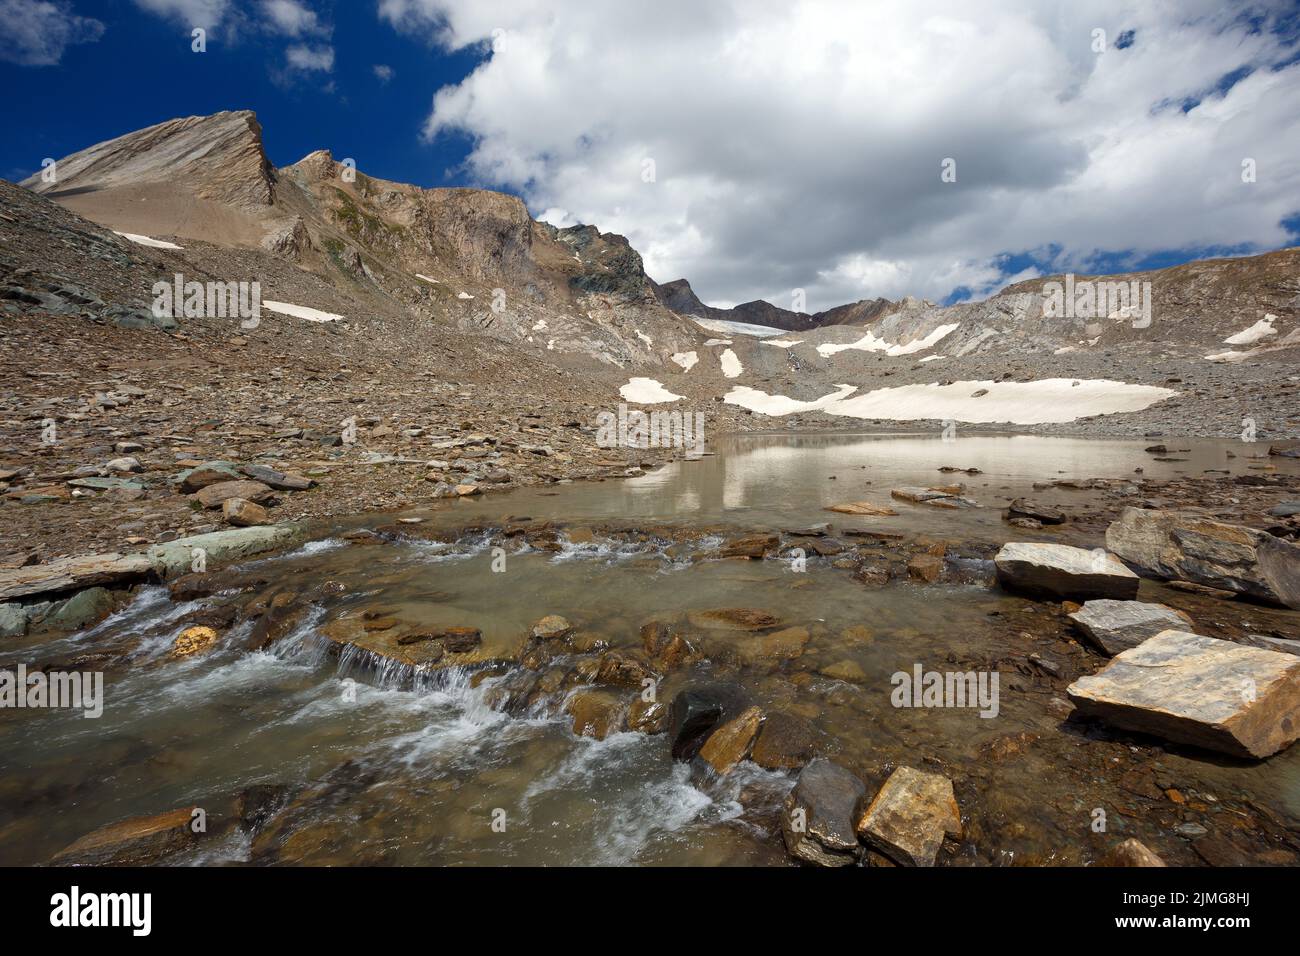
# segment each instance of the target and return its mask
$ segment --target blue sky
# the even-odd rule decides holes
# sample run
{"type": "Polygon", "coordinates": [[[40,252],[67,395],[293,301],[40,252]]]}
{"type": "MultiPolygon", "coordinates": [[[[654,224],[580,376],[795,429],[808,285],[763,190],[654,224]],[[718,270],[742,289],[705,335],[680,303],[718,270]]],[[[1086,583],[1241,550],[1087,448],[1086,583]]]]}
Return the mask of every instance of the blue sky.
{"type": "Polygon", "coordinates": [[[21,180],[50,158],[177,116],[247,108],[258,113],[271,162],[282,166],[324,147],[371,175],[426,186],[475,185],[519,194],[535,216],[562,226],[582,221],[627,236],[660,282],[686,276],[702,300],[721,307],[760,297],[786,308],[801,290],[811,312],[858,299],[915,295],[946,302],[983,297],[1011,282],[1055,272],[1098,273],[1162,267],[1209,256],[1252,254],[1300,242],[1300,4],[1293,0],[1181,0],[1177,3],[915,0],[652,0],[0,0],[0,78],[5,90],[0,176],[21,180]],[[190,52],[190,28],[208,25],[207,52],[190,52]],[[938,175],[949,158],[958,172],[951,183],[938,175]]]}
{"type": "Polygon", "coordinates": [[[289,69],[285,52],[295,39],[247,24],[232,35],[220,25],[209,34],[206,53],[192,53],[190,31],[180,20],[147,12],[130,0],[99,0],[71,4],[73,14],[97,20],[105,26],[98,41],[67,44],[57,65],[29,66],[0,61],[5,128],[25,132],[0,139],[0,176],[15,181],[40,170],[42,157],[58,158],[101,141],[178,116],[206,114],[229,109],[253,109],[259,116],[269,157],[276,166],[291,164],[315,149],[330,148],[338,157],[353,156],[366,172],[383,178],[427,186],[468,184],[463,161],[469,149],[466,136],[451,134],[430,142],[420,135],[435,90],[460,81],[487,55],[485,45],[453,52],[437,49],[428,38],[400,32],[380,21],[371,2],[315,3],[322,21],[332,25],[332,35],[305,40],[312,49],[327,45],[335,52],[331,71],[289,69]],[[394,71],[386,82],[375,75],[376,64],[394,71]]]}

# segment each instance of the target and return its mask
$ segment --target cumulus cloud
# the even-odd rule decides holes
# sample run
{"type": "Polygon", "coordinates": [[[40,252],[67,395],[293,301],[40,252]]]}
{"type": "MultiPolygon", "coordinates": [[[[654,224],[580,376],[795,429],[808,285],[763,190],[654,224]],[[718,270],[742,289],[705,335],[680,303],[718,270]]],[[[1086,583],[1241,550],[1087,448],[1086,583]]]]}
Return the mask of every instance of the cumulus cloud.
{"type": "Polygon", "coordinates": [[[387,83],[391,81],[395,75],[394,69],[390,66],[383,64],[375,64],[372,68],[374,74],[381,83],[387,83]]]}
{"type": "Polygon", "coordinates": [[[806,288],[810,311],[859,298],[911,294],[939,298],[960,287],[984,292],[1006,282],[1009,255],[1033,255],[1052,268],[1083,270],[1101,253],[1228,247],[1268,248],[1288,241],[1279,221],[1300,209],[1300,68],[1277,32],[1284,5],[1266,2],[1228,11],[1216,0],[1147,5],[1115,0],[1034,5],[1015,0],[880,0],[871,4],[816,0],[661,1],[655,4],[613,4],[599,0],[380,0],[379,15],[398,29],[422,35],[450,51],[479,46],[486,59],[465,81],[436,91],[426,134],[466,133],[475,143],[467,165],[481,184],[519,190],[535,213],[625,234],[644,255],[649,273],[661,281],[685,275],[707,302],[762,298],[788,305],[791,288],[806,288]],[[1257,162],[1257,182],[1242,182],[1242,162],[1257,162]],[[941,181],[944,159],[955,160],[956,181],[941,181]]]}
{"type": "Polygon", "coordinates": [[[331,46],[323,45],[314,47],[303,44],[296,44],[289,47],[286,51],[286,62],[290,68],[307,72],[317,71],[328,72],[333,70],[335,55],[334,50],[331,46]]]}
{"type": "Polygon", "coordinates": [[[299,0],[262,0],[261,7],[264,18],[272,29],[285,35],[293,37],[329,34],[329,29],[323,26],[315,12],[299,0]]]}
{"type": "Polygon", "coordinates": [[[0,0],[0,60],[26,66],[46,66],[59,64],[67,45],[98,41],[104,32],[104,24],[96,19],[75,15],[69,3],[58,0],[0,0]]]}
{"type": "Polygon", "coordinates": [[[210,30],[220,25],[230,11],[230,0],[135,0],[137,6],[149,12],[166,17],[187,27],[200,27],[210,30]]]}

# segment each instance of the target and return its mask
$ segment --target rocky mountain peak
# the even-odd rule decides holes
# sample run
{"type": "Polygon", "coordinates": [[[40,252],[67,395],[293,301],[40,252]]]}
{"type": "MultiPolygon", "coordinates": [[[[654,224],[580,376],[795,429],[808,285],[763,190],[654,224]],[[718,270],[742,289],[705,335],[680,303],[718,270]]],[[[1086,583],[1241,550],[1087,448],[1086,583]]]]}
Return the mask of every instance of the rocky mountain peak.
{"type": "Polygon", "coordinates": [[[55,181],[46,183],[38,173],[21,184],[53,198],[68,192],[97,192],[116,188],[183,183],[198,198],[244,208],[269,206],[274,200],[274,171],[265,153],[260,125],[253,111],[241,110],[171,120],[100,143],[57,161],[55,181]]]}

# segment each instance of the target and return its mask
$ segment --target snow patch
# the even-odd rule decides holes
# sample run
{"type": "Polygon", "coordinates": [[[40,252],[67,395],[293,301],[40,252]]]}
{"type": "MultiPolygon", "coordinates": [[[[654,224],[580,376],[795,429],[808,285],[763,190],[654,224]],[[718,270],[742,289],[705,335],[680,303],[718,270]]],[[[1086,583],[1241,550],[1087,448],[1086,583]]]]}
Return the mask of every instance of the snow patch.
{"type": "Polygon", "coordinates": [[[777,394],[775,395],[745,386],[735,386],[724,398],[724,403],[736,405],[761,414],[777,417],[824,408],[840,401],[855,391],[857,387],[850,385],[836,385],[837,391],[814,401],[801,401],[777,394]]]}
{"type": "Polygon", "coordinates": [[[724,402],[776,417],[818,409],[831,415],[861,419],[908,421],[925,419],[985,423],[1037,424],[1069,422],[1087,416],[1138,411],[1178,393],[1171,389],[1105,380],[1084,380],[1057,378],[1026,382],[959,381],[947,385],[920,384],[878,389],[850,398],[856,387],[837,384],[838,391],[808,403],[780,395],[771,395],[749,387],[735,386],[724,398],[724,402]],[[985,393],[976,399],[973,393],[981,390],[985,393]]]}
{"type": "Polygon", "coordinates": [[[698,355],[696,351],[691,351],[674,353],[671,357],[672,361],[682,367],[684,371],[689,371],[698,361],[698,355]]]}
{"type": "Polygon", "coordinates": [[[182,247],[173,243],[155,239],[142,235],[123,232],[114,232],[133,243],[155,248],[180,250],[182,247]]]}
{"type": "Polygon", "coordinates": [[[825,408],[827,414],[864,419],[917,420],[921,419],[950,420],[974,423],[1042,424],[1067,422],[1090,416],[1138,411],[1179,393],[1172,389],[1107,380],[1086,380],[1054,378],[1026,382],[960,381],[946,385],[920,384],[878,389],[825,408]],[[982,389],[986,393],[977,398],[972,393],[982,389]]]}
{"type": "Polygon", "coordinates": [[[695,322],[706,330],[726,334],[734,334],[752,336],[761,338],[782,335],[786,330],[755,324],[723,320],[706,319],[697,317],[691,317],[695,322]]]}
{"type": "Polygon", "coordinates": [[[1276,315],[1266,314],[1264,318],[1248,328],[1225,339],[1223,344],[1236,345],[1247,345],[1252,344],[1268,336],[1277,334],[1277,330],[1273,326],[1273,322],[1277,319],[1276,315]]]}
{"type": "Polygon", "coordinates": [[[658,381],[650,378],[642,377],[632,377],[628,383],[620,387],[619,394],[627,401],[639,404],[655,404],[671,402],[679,400],[682,396],[671,393],[658,381]]]}
{"type": "Polygon", "coordinates": [[[642,340],[648,346],[653,344],[652,338],[638,329],[634,331],[638,338],[642,340]]]}
{"type": "Polygon", "coordinates": [[[416,273],[416,278],[420,279],[426,282],[433,284],[440,284],[440,280],[435,279],[425,275],[416,273]]]}
{"type": "Polygon", "coordinates": [[[870,352],[882,352],[890,356],[902,356],[925,350],[933,346],[959,327],[959,323],[940,325],[924,337],[905,344],[892,344],[875,336],[872,331],[868,331],[861,339],[856,342],[841,345],[828,343],[817,346],[817,351],[826,358],[844,350],[858,350],[870,352]]]}
{"type": "Polygon", "coordinates": [[[931,355],[919,359],[919,363],[927,363],[932,361],[941,360],[947,356],[941,355],[931,355]]]}
{"type": "Polygon", "coordinates": [[[463,292],[458,293],[458,299],[466,300],[475,298],[473,295],[462,291],[463,292]]]}
{"type": "Polygon", "coordinates": [[[266,300],[261,301],[262,307],[274,312],[314,322],[346,321],[343,316],[293,304],[266,300]]]}
{"type": "Polygon", "coordinates": [[[760,344],[789,348],[794,346],[803,342],[805,340],[783,339],[776,339],[768,338],[761,341],[760,344]]]}
{"type": "Polygon", "coordinates": [[[722,339],[710,338],[704,343],[706,347],[712,347],[720,345],[730,345],[734,343],[729,339],[722,339]]]}
{"type": "Polygon", "coordinates": [[[1206,360],[1214,362],[1238,362],[1247,357],[1251,353],[1232,350],[1205,356],[1206,360]]]}
{"type": "Polygon", "coordinates": [[[730,378],[735,378],[742,374],[744,370],[743,366],[738,358],[732,349],[728,348],[720,354],[720,362],[722,371],[725,377],[730,378]]]}

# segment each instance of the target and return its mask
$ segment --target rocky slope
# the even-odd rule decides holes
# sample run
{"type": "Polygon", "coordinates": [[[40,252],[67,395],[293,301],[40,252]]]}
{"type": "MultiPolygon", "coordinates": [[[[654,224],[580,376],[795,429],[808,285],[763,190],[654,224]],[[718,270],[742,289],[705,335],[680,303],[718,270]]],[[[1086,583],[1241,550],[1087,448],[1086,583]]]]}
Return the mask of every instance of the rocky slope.
{"type": "Polygon", "coordinates": [[[602,449],[595,442],[596,415],[625,401],[705,413],[708,433],[768,427],[942,427],[945,419],[982,427],[1141,437],[1146,434],[1239,436],[1247,419],[1259,439],[1299,436],[1300,250],[1204,262],[1117,278],[1151,283],[1151,323],[1121,313],[1098,318],[1045,316],[1044,280],[1016,284],[988,300],[944,308],[919,300],[865,300],[806,317],[759,301],[727,311],[703,307],[685,280],[656,284],[627,240],[588,225],[562,229],[534,221],[517,197],[476,189],[428,189],[376,179],[320,150],[278,170],[268,163],[254,114],[233,112],[171,121],[89,148],[57,162],[57,182],[28,179],[26,190],[0,181],[0,467],[1,479],[24,555],[61,542],[114,537],[125,499],[140,513],[140,535],[208,526],[216,516],[194,513],[170,484],[183,461],[256,460],[320,475],[319,489],[287,496],[272,517],[340,513],[416,501],[443,486],[485,487],[616,475],[681,451],[602,449]],[[152,313],[152,285],[178,275],[200,282],[257,281],[264,301],[286,303],[298,314],[266,311],[254,330],[228,318],[176,318],[152,313]],[[1069,385],[1104,380],[1162,390],[1135,410],[1093,412],[1068,391],[1060,414],[1036,414],[1037,392],[1013,389],[1055,378],[1069,385]],[[118,478],[104,469],[128,445],[142,467],[111,488],[70,488],[69,480],[118,478]],[[695,318],[763,324],[790,332],[764,338],[703,328],[695,318]],[[350,417],[358,420],[358,444],[333,443],[350,417]],[[960,399],[934,412],[933,392],[960,399]],[[46,422],[54,422],[57,441],[41,440],[46,422]]]}

